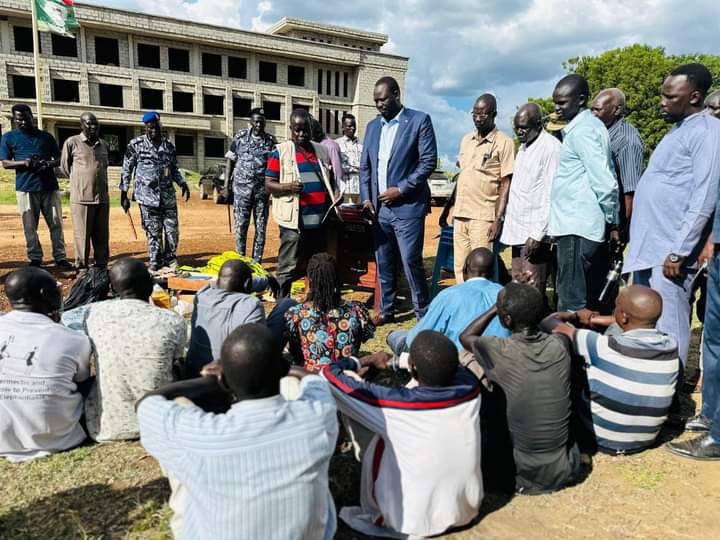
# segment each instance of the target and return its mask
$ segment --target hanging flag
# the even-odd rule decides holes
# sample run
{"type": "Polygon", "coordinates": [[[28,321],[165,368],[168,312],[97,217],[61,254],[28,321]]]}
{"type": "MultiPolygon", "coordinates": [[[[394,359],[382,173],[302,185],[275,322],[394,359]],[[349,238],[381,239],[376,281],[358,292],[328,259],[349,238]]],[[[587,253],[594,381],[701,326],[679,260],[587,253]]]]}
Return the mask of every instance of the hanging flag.
{"type": "Polygon", "coordinates": [[[37,13],[37,25],[39,31],[51,32],[70,37],[74,36],[68,29],[80,27],[75,17],[74,6],[73,0],[30,0],[35,2],[37,13]]]}

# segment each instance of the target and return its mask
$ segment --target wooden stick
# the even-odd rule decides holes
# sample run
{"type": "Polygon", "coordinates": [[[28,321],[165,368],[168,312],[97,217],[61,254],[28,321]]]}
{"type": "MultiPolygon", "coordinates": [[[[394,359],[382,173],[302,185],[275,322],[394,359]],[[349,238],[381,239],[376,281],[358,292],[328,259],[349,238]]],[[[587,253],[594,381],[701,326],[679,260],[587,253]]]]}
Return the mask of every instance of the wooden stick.
{"type": "Polygon", "coordinates": [[[139,239],[138,238],[133,220],[129,209],[126,214],[128,218],[132,231],[135,240],[139,239]]]}
{"type": "Polygon", "coordinates": [[[232,233],[232,225],[231,216],[230,205],[226,203],[225,203],[227,210],[228,224],[229,232],[232,233]]]}

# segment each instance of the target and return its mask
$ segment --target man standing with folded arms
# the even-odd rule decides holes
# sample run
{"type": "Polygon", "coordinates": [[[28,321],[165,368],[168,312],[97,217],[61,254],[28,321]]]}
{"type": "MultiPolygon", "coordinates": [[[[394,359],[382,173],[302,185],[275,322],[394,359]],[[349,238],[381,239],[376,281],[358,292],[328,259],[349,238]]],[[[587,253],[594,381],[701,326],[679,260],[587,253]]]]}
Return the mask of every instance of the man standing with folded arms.
{"type": "Polygon", "coordinates": [[[397,81],[391,77],[383,77],[376,82],[373,97],[380,116],[368,123],[360,166],[360,191],[365,213],[375,222],[375,250],[381,290],[381,314],[376,314],[374,323],[379,326],[393,321],[397,283],[396,266],[400,259],[410,286],[415,315],[419,320],[425,313],[430,302],[422,258],[425,217],[429,210],[430,192],[427,180],[437,165],[437,151],[435,135],[430,116],[425,113],[405,108],[400,101],[400,90],[397,81]]]}
{"type": "Polygon", "coordinates": [[[91,241],[93,249],[95,266],[102,267],[107,266],[109,255],[109,205],[107,171],[108,163],[108,147],[104,140],[99,138],[99,127],[97,119],[94,114],[85,111],[80,118],[81,133],[66,140],[63,146],[60,167],[70,180],[70,199],[74,236],[76,268],[85,270],[89,265],[91,241]]]}
{"type": "Polygon", "coordinates": [[[593,116],[587,106],[589,89],[586,79],[578,74],[569,74],[558,82],[553,93],[554,108],[560,119],[569,122],[562,130],[563,138],[558,169],[553,180],[550,202],[549,235],[556,238],[558,263],[557,286],[559,311],[577,311],[586,307],[599,308],[598,298],[608,269],[607,235],[613,244],[619,242],[618,195],[618,184],[613,171],[608,132],[602,122],[593,116]]]}
{"type": "Polygon", "coordinates": [[[633,283],[652,287],[662,296],[663,311],[657,325],[659,330],[677,339],[681,362],[686,365],[690,335],[690,297],[697,259],[705,243],[708,223],[717,203],[720,174],[720,121],[703,112],[704,98],[712,82],[712,76],[706,67],[700,64],[687,64],[674,69],[662,84],[661,113],[665,120],[676,124],[657,146],[640,181],[634,203],[635,209],[630,231],[631,243],[624,267],[625,272],[634,272],[633,283]]]}

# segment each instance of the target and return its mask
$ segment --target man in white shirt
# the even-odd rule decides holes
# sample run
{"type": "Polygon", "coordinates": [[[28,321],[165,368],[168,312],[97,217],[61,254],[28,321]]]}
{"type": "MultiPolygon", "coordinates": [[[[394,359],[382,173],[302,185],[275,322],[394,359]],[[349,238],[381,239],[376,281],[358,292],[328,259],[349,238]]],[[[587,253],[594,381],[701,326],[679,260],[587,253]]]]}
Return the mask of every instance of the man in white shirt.
{"type": "Polygon", "coordinates": [[[504,244],[512,247],[512,277],[516,280],[523,274],[528,273],[532,276],[532,280],[541,293],[545,294],[548,266],[551,260],[550,244],[546,242],[547,230],[550,207],[550,193],[553,179],[559,163],[561,143],[542,128],[542,111],[536,103],[527,103],[520,108],[514,117],[514,128],[521,145],[515,160],[513,177],[501,240],[504,244]]]}
{"type": "Polygon", "coordinates": [[[153,306],[148,302],[153,286],[153,280],[144,263],[136,259],[124,258],[115,262],[110,271],[111,285],[117,299],[91,305],[85,324],[87,334],[93,342],[97,358],[97,383],[90,393],[86,403],[86,420],[90,437],[97,441],[138,439],[139,430],[133,404],[145,394],[171,381],[173,376],[173,361],[184,357],[187,329],[184,319],[174,311],[153,306]]]}
{"type": "Polygon", "coordinates": [[[321,373],[330,385],[340,411],[352,420],[349,427],[362,458],[360,506],[343,508],[339,516],[354,529],[366,535],[394,538],[423,537],[439,535],[451,528],[466,525],[476,517],[483,498],[483,486],[481,470],[480,401],[477,379],[459,364],[457,348],[452,341],[438,332],[427,330],[418,334],[412,342],[406,364],[399,366],[409,370],[414,380],[404,388],[392,388],[363,381],[344,372],[371,365],[381,369],[391,366],[389,354],[382,352],[358,360],[351,358],[327,365],[321,373]]]}
{"type": "Polygon", "coordinates": [[[88,338],[59,324],[62,301],[62,296],[55,278],[47,271],[34,267],[26,267],[11,273],[5,283],[5,290],[13,310],[0,318],[0,456],[12,461],[25,461],[77,446],[87,438],[79,422],[82,414],[82,397],[77,384],[89,379],[91,346],[88,338]]]}
{"type": "Polygon", "coordinates": [[[283,540],[288,538],[330,540],[336,529],[335,507],[328,486],[329,461],[334,451],[338,433],[336,405],[328,387],[316,374],[304,377],[300,383],[300,396],[289,402],[280,394],[280,381],[288,372],[288,364],[278,353],[272,332],[263,324],[251,323],[239,327],[230,334],[223,344],[220,361],[206,366],[202,378],[171,384],[145,396],[137,406],[142,444],[160,463],[169,474],[173,491],[169,506],[176,512],[171,525],[176,538],[250,539],[283,540]],[[225,393],[233,394],[234,403],[225,414],[208,413],[187,401],[225,393]],[[178,396],[185,398],[184,405],[177,401],[178,396]]]}
{"type": "Polygon", "coordinates": [[[356,203],[359,202],[359,174],[360,160],[363,149],[362,143],[356,135],[357,126],[355,116],[349,113],[345,113],[342,118],[342,129],[343,135],[334,141],[340,146],[342,165],[342,171],[345,190],[345,198],[350,202],[356,203]]]}

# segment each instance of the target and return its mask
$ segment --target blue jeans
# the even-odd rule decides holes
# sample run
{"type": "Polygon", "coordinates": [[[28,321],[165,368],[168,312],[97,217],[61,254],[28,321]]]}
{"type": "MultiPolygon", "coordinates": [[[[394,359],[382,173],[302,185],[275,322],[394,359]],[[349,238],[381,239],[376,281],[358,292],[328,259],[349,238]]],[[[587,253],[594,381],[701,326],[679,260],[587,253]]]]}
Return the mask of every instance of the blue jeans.
{"type": "Polygon", "coordinates": [[[594,259],[599,250],[604,246],[604,242],[597,242],[575,235],[566,235],[557,238],[557,277],[558,311],[576,311],[588,307],[592,309],[597,303],[597,297],[600,293],[607,269],[606,264],[598,264],[594,259]]]}
{"type": "Polygon", "coordinates": [[[647,286],[659,293],[662,298],[663,306],[662,314],[656,325],[658,330],[675,338],[678,345],[678,352],[683,367],[686,365],[690,338],[690,316],[691,308],[690,304],[691,284],[694,272],[690,271],[685,277],[675,281],[668,280],[663,274],[662,266],[633,272],[633,284],[647,286]]]}
{"type": "Polygon", "coordinates": [[[386,339],[387,344],[395,356],[399,356],[401,353],[410,351],[406,341],[409,330],[396,330],[389,333],[386,339]]]}
{"type": "Polygon", "coordinates": [[[716,252],[710,263],[707,291],[707,302],[705,316],[703,355],[703,389],[701,414],[712,421],[712,426],[710,434],[716,442],[720,442],[720,254],[716,252]]]}

